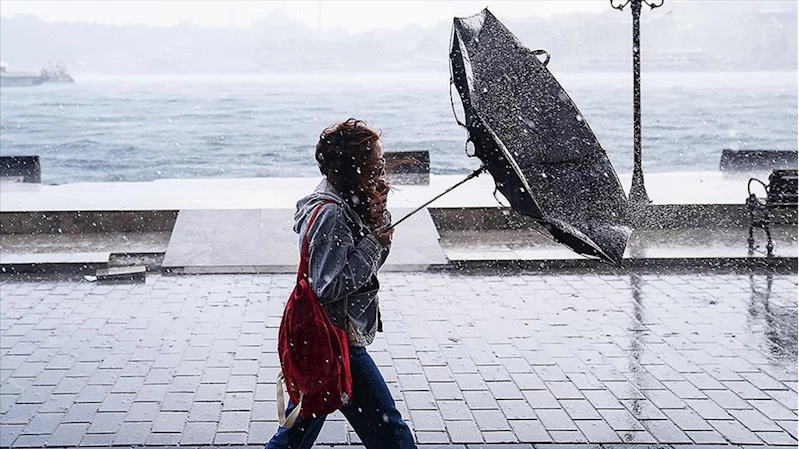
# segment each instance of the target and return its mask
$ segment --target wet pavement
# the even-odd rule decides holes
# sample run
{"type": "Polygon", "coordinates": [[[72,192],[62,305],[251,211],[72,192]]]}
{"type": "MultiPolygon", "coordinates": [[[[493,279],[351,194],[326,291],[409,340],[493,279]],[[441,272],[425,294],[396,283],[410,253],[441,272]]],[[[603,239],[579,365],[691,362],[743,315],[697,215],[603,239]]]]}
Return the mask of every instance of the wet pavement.
{"type": "MultiPolygon", "coordinates": [[[[797,275],[739,274],[545,274],[469,275],[446,273],[383,273],[381,301],[385,331],[370,348],[419,444],[432,444],[529,443],[624,443],[774,445],[797,445],[797,275]]],[[[77,280],[22,280],[0,277],[0,447],[219,445],[262,445],[276,429],[275,380],[279,367],[275,340],[284,302],[293,283],[293,275],[228,275],[176,276],[150,275],[144,284],[100,284],[77,280]]],[[[319,446],[358,444],[358,439],[338,412],[329,418],[318,441],[319,446]]]]}

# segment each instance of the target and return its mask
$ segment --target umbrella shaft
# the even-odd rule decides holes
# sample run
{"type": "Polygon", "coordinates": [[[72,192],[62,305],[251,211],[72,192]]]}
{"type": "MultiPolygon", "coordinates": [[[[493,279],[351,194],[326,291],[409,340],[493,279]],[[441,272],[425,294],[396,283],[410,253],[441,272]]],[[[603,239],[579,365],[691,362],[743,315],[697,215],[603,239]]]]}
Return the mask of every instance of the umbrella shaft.
{"type": "Polygon", "coordinates": [[[402,222],[439,198],[453,190],[459,186],[472,179],[476,177],[487,169],[484,165],[478,169],[473,172],[464,179],[459,182],[420,206],[415,209],[390,226],[389,229],[392,229],[402,222]]]}

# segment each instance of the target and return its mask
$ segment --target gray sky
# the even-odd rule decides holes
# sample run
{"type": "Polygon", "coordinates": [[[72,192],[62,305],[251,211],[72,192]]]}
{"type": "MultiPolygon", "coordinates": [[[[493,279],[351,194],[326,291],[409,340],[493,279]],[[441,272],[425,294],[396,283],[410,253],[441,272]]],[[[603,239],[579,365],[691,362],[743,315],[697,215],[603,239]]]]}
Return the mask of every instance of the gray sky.
{"type": "Polygon", "coordinates": [[[76,21],[118,25],[136,23],[157,26],[172,26],[184,21],[204,26],[247,26],[277,8],[283,8],[287,14],[300,20],[312,29],[317,29],[320,15],[323,30],[339,27],[352,32],[363,32],[378,28],[399,28],[414,24],[422,26],[430,26],[440,21],[450,21],[453,16],[464,16],[476,13],[487,6],[497,15],[508,17],[550,16],[554,14],[582,11],[589,12],[602,12],[609,8],[607,0],[469,1],[240,1],[152,1],[146,0],[124,1],[81,1],[63,0],[51,1],[29,0],[3,0],[0,4],[0,14],[9,17],[19,14],[30,14],[48,22],[67,22],[76,21]]]}

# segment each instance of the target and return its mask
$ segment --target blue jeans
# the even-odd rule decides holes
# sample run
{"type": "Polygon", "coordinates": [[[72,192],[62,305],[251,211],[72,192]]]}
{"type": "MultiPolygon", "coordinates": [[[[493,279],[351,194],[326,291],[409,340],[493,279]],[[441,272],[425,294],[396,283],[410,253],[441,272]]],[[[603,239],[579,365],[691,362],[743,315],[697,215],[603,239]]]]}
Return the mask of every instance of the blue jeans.
{"type": "MultiPolygon", "coordinates": [[[[353,385],[352,390],[353,395],[349,403],[340,409],[367,448],[371,449],[386,448],[407,449],[416,448],[410,429],[403,421],[387,386],[375,363],[363,347],[349,347],[353,385]]],[[[325,416],[305,420],[299,416],[291,428],[279,427],[277,432],[267,444],[265,449],[311,449],[324,424],[325,416]]],[[[285,414],[288,414],[295,407],[290,401],[285,414]]]]}

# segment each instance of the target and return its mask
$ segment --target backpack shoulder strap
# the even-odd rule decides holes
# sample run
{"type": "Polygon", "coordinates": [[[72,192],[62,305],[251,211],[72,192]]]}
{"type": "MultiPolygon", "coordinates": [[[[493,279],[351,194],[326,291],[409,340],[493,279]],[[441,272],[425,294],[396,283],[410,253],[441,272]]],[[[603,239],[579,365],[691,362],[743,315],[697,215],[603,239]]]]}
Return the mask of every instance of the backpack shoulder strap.
{"type": "Polygon", "coordinates": [[[331,200],[325,200],[315,208],[310,218],[303,237],[303,242],[300,257],[300,263],[298,271],[298,279],[308,277],[308,268],[310,253],[310,239],[308,235],[315,220],[319,212],[323,206],[330,203],[335,203],[331,200]]]}

